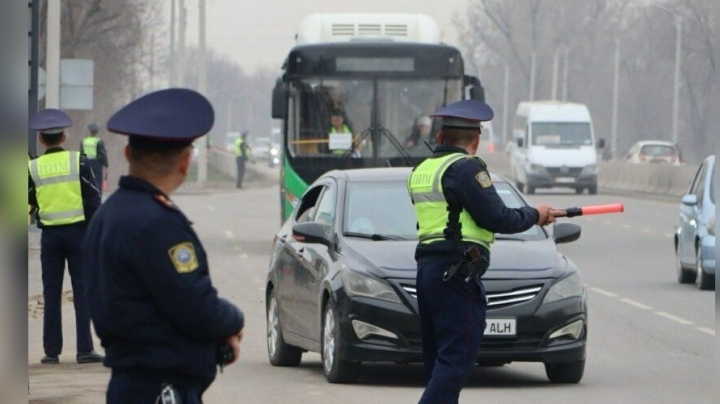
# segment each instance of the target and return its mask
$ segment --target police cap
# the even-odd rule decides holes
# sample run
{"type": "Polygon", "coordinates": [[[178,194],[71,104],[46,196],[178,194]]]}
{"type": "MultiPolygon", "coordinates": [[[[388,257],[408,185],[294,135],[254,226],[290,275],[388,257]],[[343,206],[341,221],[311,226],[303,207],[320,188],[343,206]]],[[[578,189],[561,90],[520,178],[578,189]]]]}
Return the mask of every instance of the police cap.
{"type": "Polygon", "coordinates": [[[484,102],[479,100],[463,100],[440,108],[431,115],[433,117],[439,117],[443,118],[442,123],[442,128],[465,129],[480,129],[480,122],[492,120],[494,113],[491,107],[484,102]]]}
{"type": "Polygon", "coordinates": [[[95,133],[99,132],[100,128],[96,123],[90,123],[87,127],[87,128],[90,132],[95,133]]]}
{"type": "Polygon", "coordinates": [[[129,144],[131,148],[145,150],[166,150],[183,148],[189,146],[193,140],[202,136],[209,132],[214,122],[214,112],[211,104],[204,96],[190,89],[172,88],[149,93],[130,103],[115,113],[108,122],[107,127],[109,131],[129,136],[129,144]]]}
{"type": "Polygon", "coordinates": [[[63,133],[65,129],[72,126],[73,122],[69,115],[58,109],[49,108],[41,111],[32,116],[29,123],[30,129],[38,131],[42,134],[46,134],[51,135],[63,133]]]}

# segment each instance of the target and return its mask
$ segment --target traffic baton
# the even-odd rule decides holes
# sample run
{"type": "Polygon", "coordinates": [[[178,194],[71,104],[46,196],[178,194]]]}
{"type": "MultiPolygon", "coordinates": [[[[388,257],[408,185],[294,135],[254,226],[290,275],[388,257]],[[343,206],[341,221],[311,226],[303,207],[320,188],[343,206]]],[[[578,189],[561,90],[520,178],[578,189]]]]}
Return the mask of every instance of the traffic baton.
{"type": "Polygon", "coordinates": [[[624,212],[624,205],[620,203],[616,204],[598,205],[579,207],[575,207],[564,209],[552,209],[553,216],[558,217],[572,217],[585,215],[589,215],[613,213],[620,213],[624,212]]]}

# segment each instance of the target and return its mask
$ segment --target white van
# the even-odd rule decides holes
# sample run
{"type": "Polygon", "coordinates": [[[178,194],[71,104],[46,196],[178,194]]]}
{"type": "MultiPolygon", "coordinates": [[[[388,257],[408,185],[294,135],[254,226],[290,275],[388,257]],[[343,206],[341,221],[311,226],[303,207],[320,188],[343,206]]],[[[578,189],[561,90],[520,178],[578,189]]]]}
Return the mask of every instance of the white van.
{"type": "Polygon", "coordinates": [[[516,144],[511,153],[511,170],[517,186],[525,193],[532,194],[538,188],[567,187],[574,188],[579,195],[587,188],[590,194],[597,194],[597,175],[598,171],[596,147],[603,148],[605,144],[604,140],[595,141],[592,119],[588,109],[584,104],[555,101],[535,101],[533,102],[521,102],[518,106],[513,125],[513,137],[516,144]]]}

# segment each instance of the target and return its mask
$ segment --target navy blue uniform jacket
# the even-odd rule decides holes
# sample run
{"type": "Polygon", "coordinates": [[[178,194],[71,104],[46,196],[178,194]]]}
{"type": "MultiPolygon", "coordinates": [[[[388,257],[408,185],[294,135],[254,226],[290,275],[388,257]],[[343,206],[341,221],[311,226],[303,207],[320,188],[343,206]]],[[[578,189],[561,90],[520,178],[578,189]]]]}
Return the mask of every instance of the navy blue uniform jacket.
{"type": "MultiPolygon", "coordinates": [[[[539,213],[535,208],[527,206],[516,209],[506,207],[493,185],[482,187],[475,177],[480,173],[488,169],[482,160],[468,157],[457,161],[449,166],[441,179],[444,195],[449,205],[465,208],[478,226],[494,233],[503,233],[510,234],[525,231],[537,223],[539,213]]],[[[426,260],[456,262],[461,259],[464,251],[469,247],[476,244],[466,242],[458,243],[454,241],[447,240],[434,242],[429,244],[418,244],[415,257],[419,261],[426,260]]],[[[443,157],[450,153],[467,153],[464,149],[454,146],[437,146],[431,158],[443,157]]],[[[481,253],[486,254],[489,262],[489,252],[480,247],[481,253]]]]}
{"type": "Polygon", "coordinates": [[[211,282],[206,254],[188,219],[162,192],[147,182],[135,177],[125,176],[120,179],[120,187],[102,205],[90,223],[85,237],[83,264],[86,294],[90,312],[96,331],[106,352],[105,365],[115,370],[147,369],[184,374],[210,384],[216,375],[216,346],[243,328],[243,313],[232,304],[219,297],[211,282]]]}

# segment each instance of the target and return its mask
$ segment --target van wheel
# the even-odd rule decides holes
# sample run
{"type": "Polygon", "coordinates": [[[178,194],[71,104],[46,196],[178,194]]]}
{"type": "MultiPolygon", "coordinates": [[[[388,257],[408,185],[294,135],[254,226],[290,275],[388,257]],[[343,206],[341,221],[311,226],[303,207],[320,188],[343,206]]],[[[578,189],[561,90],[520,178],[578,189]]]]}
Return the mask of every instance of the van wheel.
{"type": "Polygon", "coordinates": [[[592,195],[596,195],[597,193],[597,185],[595,184],[596,185],[592,185],[588,188],[589,190],[589,194],[592,195]]]}
{"type": "Polygon", "coordinates": [[[575,193],[578,194],[583,194],[584,190],[585,189],[581,187],[577,187],[576,189],[575,187],[575,193]]]}
{"type": "Polygon", "coordinates": [[[516,188],[521,191],[523,190],[523,185],[520,181],[516,181],[515,184],[516,188]]]}
{"type": "Polygon", "coordinates": [[[528,184],[525,187],[526,191],[525,193],[529,195],[534,194],[535,192],[535,187],[528,184]]]}

